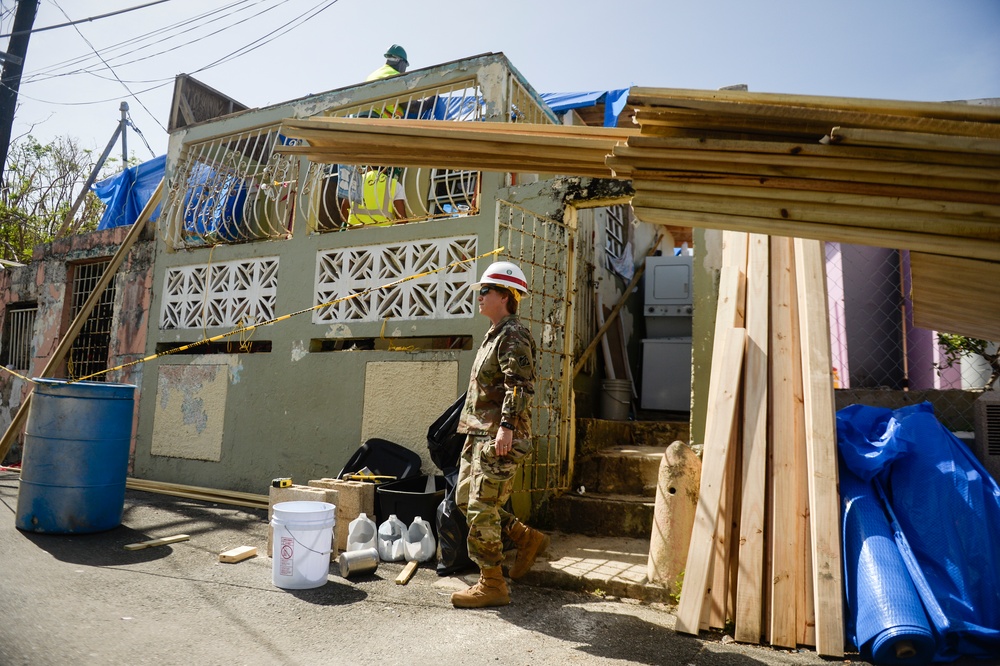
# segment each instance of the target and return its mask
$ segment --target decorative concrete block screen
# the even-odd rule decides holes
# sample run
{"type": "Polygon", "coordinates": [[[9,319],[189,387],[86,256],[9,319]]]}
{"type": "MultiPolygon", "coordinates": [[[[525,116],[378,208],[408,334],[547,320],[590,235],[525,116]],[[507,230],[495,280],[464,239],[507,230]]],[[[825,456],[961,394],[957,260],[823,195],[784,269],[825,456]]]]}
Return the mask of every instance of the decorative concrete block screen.
{"type": "Polygon", "coordinates": [[[333,249],[319,252],[317,256],[315,290],[315,306],[324,305],[314,310],[313,322],[319,324],[353,321],[380,321],[386,319],[437,319],[468,318],[474,315],[474,296],[469,286],[476,281],[476,261],[450,266],[450,264],[477,256],[477,240],[475,235],[369,246],[333,249]]]}
{"type": "Polygon", "coordinates": [[[274,318],[277,287],[278,257],[256,258],[206,264],[197,264],[167,269],[160,320],[160,329],[181,329],[215,327],[227,327],[260,323],[274,318]]]}

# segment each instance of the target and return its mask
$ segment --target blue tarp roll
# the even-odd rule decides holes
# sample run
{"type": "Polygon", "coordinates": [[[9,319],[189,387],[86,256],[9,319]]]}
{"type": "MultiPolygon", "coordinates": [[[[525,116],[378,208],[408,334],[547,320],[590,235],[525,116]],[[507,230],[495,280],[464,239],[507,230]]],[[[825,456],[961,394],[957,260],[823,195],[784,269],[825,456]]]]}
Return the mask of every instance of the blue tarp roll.
{"type": "Polygon", "coordinates": [[[843,546],[845,557],[845,590],[848,612],[846,633],[864,658],[878,664],[926,664],[931,662],[935,651],[935,639],[918,594],[895,542],[892,528],[872,481],[864,481],[841,465],[840,490],[842,506],[843,546]]]}
{"type": "MultiPolygon", "coordinates": [[[[842,465],[841,493],[844,499],[845,573],[850,578],[853,569],[868,566],[859,557],[858,548],[847,548],[847,492],[856,492],[851,476],[875,490],[895,541],[896,553],[880,557],[877,566],[891,566],[887,563],[901,557],[936,640],[934,661],[945,662],[964,656],[1000,660],[1000,487],[966,446],[938,422],[928,402],[893,411],[860,405],[849,406],[837,413],[838,443],[842,465]]],[[[852,618],[859,641],[874,630],[865,628],[858,615],[865,591],[859,586],[853,598],[848,590],[849,629],[852,618]]],[[[912,608],[912,598],[907,594],[889,595],[885,601],[897,608],[912,608]]],[[[880,631],[894,631],[892,616],[880,631]]],[[[891,564],[895,576],[898,564],[891,564]]]]}

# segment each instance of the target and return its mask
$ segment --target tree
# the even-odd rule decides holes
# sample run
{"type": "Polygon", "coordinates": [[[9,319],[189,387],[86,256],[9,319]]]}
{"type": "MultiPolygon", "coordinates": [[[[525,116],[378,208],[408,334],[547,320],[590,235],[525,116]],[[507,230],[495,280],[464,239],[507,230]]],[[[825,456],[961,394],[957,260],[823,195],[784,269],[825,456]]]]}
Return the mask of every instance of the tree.
{"type": "MultiPolygon", "coordinates": [[[[86,181],[99,157],[90,150],[81,147],[76,139],[62,136],[44,145],[30,135],[15,140],[10,147],[0,195],[0,255],[3,259],[21,262],[29,260],[36,245],[52,241],[79,194],[80,186],[86,181]]],[[[94,230],[99,222],[105,205],[90,191],[74,217],[81,232],[94,230]]],[[[109,158],[101,172],[110,175],[119,167],[109,158]]]]}
{"type": "Polygon", "coordinates": [[[942,364],[947,367],[952,365],[963,357],[979,357],[986,361],[991,370],[990,376],[984,387],[987,390],[991,390],[995,382],[1000,376],[1000,347],[988,341],[954,334],[938,333],[938,342],[945,354],[946,363],[942,364]]]}

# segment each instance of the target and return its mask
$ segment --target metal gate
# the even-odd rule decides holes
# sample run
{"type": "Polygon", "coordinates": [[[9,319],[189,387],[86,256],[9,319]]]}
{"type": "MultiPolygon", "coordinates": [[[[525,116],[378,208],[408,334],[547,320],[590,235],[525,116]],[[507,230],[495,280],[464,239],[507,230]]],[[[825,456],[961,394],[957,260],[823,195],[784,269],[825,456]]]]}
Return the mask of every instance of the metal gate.
{"type": "Polygon", "coordinates": [[[522,466],[515,481],[515,492],[546,491],[562,492],[570,487],[573,449],[572,360],[573,291],[575,226],[541,216],[507,201],[499,201],[497,206],[498,236],[497,245],[505,248],[500,257],[516,262],[525,273],[529,283],[530,296],[521,303],[518,316],[530,327],[538,348],[533,416],[534,453],[522,466]]]}

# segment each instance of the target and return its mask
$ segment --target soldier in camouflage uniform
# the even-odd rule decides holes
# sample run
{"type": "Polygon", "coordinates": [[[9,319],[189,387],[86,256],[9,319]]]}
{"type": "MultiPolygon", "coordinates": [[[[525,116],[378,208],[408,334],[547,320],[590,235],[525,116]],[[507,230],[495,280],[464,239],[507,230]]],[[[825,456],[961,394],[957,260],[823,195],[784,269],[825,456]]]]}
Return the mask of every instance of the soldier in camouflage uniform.
{"type": "Polygon", "coordinates": [[[504,605],[511,601],[501,567],[503,559],[502,536],[508,534],[517,547],[517,558],[508,575],[513,579],[523,576],[534,562],[536,555],[547,547],[550,537],[525,525],[503,508],[511,494],[514,474],[519,464],[532,449],[531,410],[534,391],[536,346],[528,328],[521,323],[516,313],[521,295],[527,293],[527,284],[523,272],[511,262],[496,262],[487,268],[481,280],[472,287],[478,289],[479,310],[493,322],[477,353],[458,431],[467,435],[461,458],[456,497],[457,503],[466,516],[469,529],[468,546],[470,557],[481,569],[480,581],[467,590],[452,595],[453,605],[462,609],[504,605]]]}

